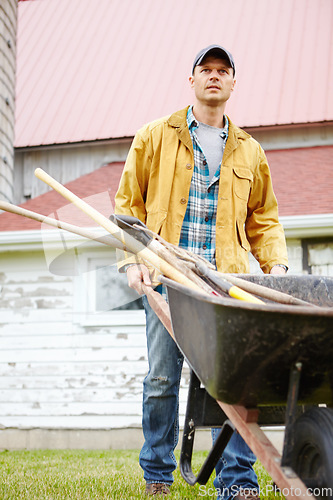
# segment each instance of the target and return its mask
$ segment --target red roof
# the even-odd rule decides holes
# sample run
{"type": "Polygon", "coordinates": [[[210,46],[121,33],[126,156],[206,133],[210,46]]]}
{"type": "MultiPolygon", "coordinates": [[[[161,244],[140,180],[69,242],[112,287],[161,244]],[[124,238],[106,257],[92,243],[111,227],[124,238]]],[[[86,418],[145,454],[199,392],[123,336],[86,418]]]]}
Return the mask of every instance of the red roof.
{"type": "MultiPolygon", "coordinates": [[[[112,163],[66,184],[67,188],[108,218],[113,211],[114,201],[115,194],[117,190],[124,163],[112,163]]],[[[73,205],[68,203],[62,196],[52,190],[34,198],[21,205],[25,209],[50,217],[57,218],[62,221],[83,227],[91,227],[97,225],[94,221],[73,205]]],[[[25,217],[5,212],[0,215],[0,231],[37,230],[41,228],[41,224],[25,217]]],[[[44,223],[43,229],[47,227],[44,223]]]]}
{"type": "Polygon", "coordinates": [[[270,167],[272,176],[274,189],[279,203],[279,212],[281,216],[298,215],[333,214],[333,183],[332,168],[333,146],[326,146],[324,147],[318,147],[270,151],[266,152],[270,167]]]}
{"type": "Polygon", "coordinates": [[[36,0],[19,2],[15,147],[99,140],[132,136],[142,124],[179,109],[192,102],[192,94],[188,82],[192,62],[197,51],[212,43],[218,43],[229,49],[235,57],[237,84],[226,111],[237,125],[247,127],[295,123],[333,121],[333,2],[329,0],[281,0],[277,1],[257,0],[211,0],[207,2],[195,0],[124,0],[120,1],[100,0],[36,0]]]}
{"type": "MultiPolygon", "coordinates": [[[[273,180],[273,184],[279,205],[279,212],[281,216],[325,214],[333,213],[333,177],[331,173],[332,167],[333,146],[272,151],[268,151],[267,155],[273,180]]],[[[123,167],[123,163],[112,163],[67,184],[66,187],[93,206],[107,217],[113,212],[113,202],[123,167]]],[[[60,220],[82,226],[91,226],[95,225],[93,221],[82,213],[54,191],[50,191],[31,200],[22,205],[25,208],[46,215],[56,211],[60,220]]],[[[20,216],[2,212],[0,216],[0,231],[9,231],[35,229],[40,229],[40,224],[20,216]]]]}

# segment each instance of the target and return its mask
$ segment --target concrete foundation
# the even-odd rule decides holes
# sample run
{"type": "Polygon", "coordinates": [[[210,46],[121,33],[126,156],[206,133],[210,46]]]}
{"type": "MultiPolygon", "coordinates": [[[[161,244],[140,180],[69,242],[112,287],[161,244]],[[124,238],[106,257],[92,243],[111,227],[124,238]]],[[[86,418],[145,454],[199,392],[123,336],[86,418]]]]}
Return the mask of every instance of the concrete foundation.
{"type": "MultiPolygon", "coordinates": [[[[48,449],[140,449],[143,443],[142,428],[106,429],[95,430],[79,429],[18,429],[6,428],[0,430],[0,450],[23,450],[48,449]]],[[[202,429],[197,429],[195,435],[195,442],[194,446],[195,450],[209,450],[211,447],[211,439],[210,430],[202,429]]],[[[272,443],[278,450],[281,454],[283,443],[284,431],[282,427],[266,428],[265,433],[272,443]]],[[[179,442],[177,449],[180,449],[182,438],[182,431],[179,442]]]]}

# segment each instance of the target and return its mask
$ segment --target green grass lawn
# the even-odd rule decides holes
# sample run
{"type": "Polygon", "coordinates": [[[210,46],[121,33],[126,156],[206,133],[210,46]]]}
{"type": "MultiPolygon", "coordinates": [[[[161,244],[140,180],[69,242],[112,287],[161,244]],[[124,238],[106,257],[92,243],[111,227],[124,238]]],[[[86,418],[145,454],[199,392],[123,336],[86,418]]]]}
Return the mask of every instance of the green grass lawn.
{"type": "MultiPolygon", "coordinates": [[[[6,451],[0,452],[0,499],[31,500],[60,500],[75,499],[79,500],[110,499],[124,500],[131,499],[145,499],[142,471],[138,463],[138,451],[123,450],[93,451],[71,450],[42,450],[38,451],[6,451]]],[[[212,476],[205,487],[197,485],[191,487],[182,478],[178,469],[175,473],[175,481],[172,487],[171,499],[185,499],[216,498],[212,476]]],[[[273,483],[262,467],[257,463],[256,468],[261,488],[265,488],[267,484],[273,483]]],[[[198,470],[206,457],[207,452],[195,452],[193,456],[193,471],[198,470]]],[[[277,498],[273,493],[265,497],[267,500],[277,498]]],[[[179,452],[176,457],[179,461],[179,452]]]]}

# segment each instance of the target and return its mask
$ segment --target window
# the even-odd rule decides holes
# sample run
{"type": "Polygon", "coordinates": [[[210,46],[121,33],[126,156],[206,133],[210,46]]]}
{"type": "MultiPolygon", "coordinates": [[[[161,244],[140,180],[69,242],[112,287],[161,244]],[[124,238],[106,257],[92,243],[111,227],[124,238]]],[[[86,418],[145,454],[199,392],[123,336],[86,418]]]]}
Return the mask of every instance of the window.
{"type": "Polygon", "coordinates": [[[302,244],[303,248],[303,265],[304,269],[310,274],[326,276],[333,276],[333,240],[329,239],[303,240],[302,244]]]}
{"type": "Polygon", "coordinates": [[[92,250],[83,251],[77,255],[78,263],[78,267],[80,271],[75,278],[74,284],[75,290],[74,294],[75,298],[74,308],[77,314],[77,322],[84,324],[122,324],[143,325],[145,320],[142,299],[136,292],[128,287],[126,274],[119,273],[117,269],[115,250],[102,247],[101,250],[92,251],[92,250]]]}
{"type": "Polygon", "coordinates": [[[138,296],[135,292],[128,287],[126,274],[119,274],[115,265],[109,266],[101,266],[92,258],[90,264],[95,270],[95,311],[118,310],[134,310],[143,309],[142,298],[138,296]]]}

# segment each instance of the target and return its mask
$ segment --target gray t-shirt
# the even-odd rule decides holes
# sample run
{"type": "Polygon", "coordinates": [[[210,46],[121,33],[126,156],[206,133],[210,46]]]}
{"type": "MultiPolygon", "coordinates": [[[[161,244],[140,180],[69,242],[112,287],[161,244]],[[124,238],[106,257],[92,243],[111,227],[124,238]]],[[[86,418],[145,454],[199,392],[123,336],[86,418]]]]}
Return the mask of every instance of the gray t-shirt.
{"type": "Polygon", "coordinates": [[[221,162],[223,154],[224,148],[224,140],[221,135],[225,128],[218,128],[205,124],[201,122],[198,122],[198,127],[196,132],[199,142],[207,161],[209,169],[209,177],[211,181],[215,173],[221,162]]]}

